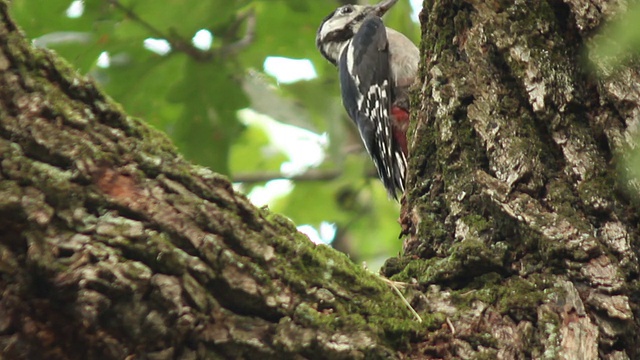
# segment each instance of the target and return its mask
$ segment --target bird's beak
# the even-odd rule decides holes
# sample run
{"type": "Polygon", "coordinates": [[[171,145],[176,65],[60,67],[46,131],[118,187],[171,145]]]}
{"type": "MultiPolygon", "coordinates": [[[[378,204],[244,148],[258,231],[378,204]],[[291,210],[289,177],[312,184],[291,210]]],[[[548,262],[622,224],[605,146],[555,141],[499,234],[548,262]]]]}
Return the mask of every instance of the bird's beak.
{"type": "Polygon", "coordinates": [[[376,5],[374,5],[374,10],[375,14],[379,17],[381,17],[399,0],[383,0],[383,1],[376,5]]]}

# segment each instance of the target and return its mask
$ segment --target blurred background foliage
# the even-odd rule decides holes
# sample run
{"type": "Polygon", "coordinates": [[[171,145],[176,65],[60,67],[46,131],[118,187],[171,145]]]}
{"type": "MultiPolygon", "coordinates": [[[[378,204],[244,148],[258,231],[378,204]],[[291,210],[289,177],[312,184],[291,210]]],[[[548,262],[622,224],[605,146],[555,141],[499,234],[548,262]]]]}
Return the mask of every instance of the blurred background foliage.
{"type": "MultiPolygon", "coordinates": [[[[265,205],[289,217],[315,241],[330,243],[349,254],[356,261],[367,261],[370,268],[377,268],[383,260],[400,250],[397,203],[389,200],[357,135],[340,102],[338,81],[335,68],[323,59],[315,48],[315,33],[322,19],[336,7],[349,1],[291,0],[165,0],[13,0],[12,11],[15,19],[35,45],[52,49],[72,63],[80,72],[94,78],[110,96],[122,104],[128,113],[167,133],[186,158],[227,176],[259,206],[265,205]]],[[[387,16],[387,24],[404,32],[417,43],[419,32],[414,8],[421,5],[419,0],[401,0],[387,16]]]]}
{"type": "MultiPolygon", "coordinates": [[[[606,79],[610,77],[618,77],[631,80],[626,84],[630,93],[639,93],[640,85],[632,80],[638,78],[636,74],[640,68],[640,9],[640,2],[635,1],[628,4],[620,4],[625,11],[620,12],[613,20],[603,26],[588,46],[586,50],[590,61],[591,69],[599,78],[606,79]]],[[[631,195],[636,195],[636,200],[640,198],[637,190],[640,185],[640,129],[638,125],[638,119],[628,120],[630,135],[634,136],[634,140],[624,154],[620,154],[622,158],[621,165],[621,172],[630,182],[629,190],[631,195]]]]}

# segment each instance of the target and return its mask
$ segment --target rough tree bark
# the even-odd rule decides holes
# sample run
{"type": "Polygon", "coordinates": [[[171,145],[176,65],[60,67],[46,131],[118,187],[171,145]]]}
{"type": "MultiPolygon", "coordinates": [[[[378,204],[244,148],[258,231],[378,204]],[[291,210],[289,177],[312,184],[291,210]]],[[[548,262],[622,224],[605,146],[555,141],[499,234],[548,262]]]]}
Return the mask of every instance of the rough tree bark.
{"type": "Polygon", "coordinates": [[[408,235],[404,253],[422,260],[389,262],[384,274],[398,278],[415,278],[426,294],[427,309],[448,315],[451,326],[419,346],[433,357],[525,359],[639,359],[638,214],[636,190],[619,171],[625,152],[637,134],[640,104],[638,68],[623,68],[600,80],[587,71],[588,48],[602,23],[625,9],[625,1],[453,1],[425,1],[422,15],[422,87],[416,98],[415,122],[411,140],[409,199],[403,211],[403,228],[408,235]]]}
{"type": "Polygon", "coordinates": [[[185,162],[163,136],[125,114],[90,81],[79,76],[53,53],[32,48],[9,18],[5,0],[0,5],[0,356],[12,359],[55,359],[338,358],[637,359],[638,353],[638,210],[622,188],[616,168],[638,122],[638,71],[626,67],[604,80],[593,79],[583,68],[582,50],[602,22],[611,17],[621,5],[599,1],[495,2],[459,1],[424,1],[421,87],[414,101],[416,121],[411,132],[411,169],[409,190],[402,214],[406,254],[386,264],[385,275],[411,284],[406,293],[424,320],[418,323],[390,287],[333,250],[309,243],[286,218],[255,208],[223,178],[185,162]]]}
{"type": "Polygon", "coordinates": [[[421,328],[401,301],[381,279],[351,262],[347,257],[325,246],[315,246],[287,219],[251,205],[245,197],[234,192],[228,180],[183,160],[164,136],[125,114],[89,80],[80,76],[52,52],[33,48],[9,18],[7,1],[0,1],[0,359],[120,359],[313,358],[318,359],[395,358],[397,349],[421,328]]]}

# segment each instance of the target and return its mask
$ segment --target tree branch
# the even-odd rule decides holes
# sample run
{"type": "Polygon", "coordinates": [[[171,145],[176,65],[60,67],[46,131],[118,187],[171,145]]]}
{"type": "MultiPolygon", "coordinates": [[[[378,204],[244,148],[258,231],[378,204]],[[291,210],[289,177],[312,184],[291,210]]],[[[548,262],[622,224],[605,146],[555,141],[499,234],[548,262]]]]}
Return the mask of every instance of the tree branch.
{"type": "Polygon", "coordinates": [[[329,181],[338,178],[343,172],[336,170],[309,170],[302,174],[287,176],[281,173],[277,172],[247,173],[241,173],[233,175],[233,182],[248,183],[247,184],[269,182],[267,181],[283,179],[299,182],[300,181],[329,181]]]}
{"type": "Polygon", "coordinates": [[[149,31],[151,35],[168,41],[172,49],[186,54],[198,62],[208,62],[219,56],[224,57],[234,55],[248,46],[254,41],[255,36],[256,18],[255,11],[252,9],[238,16],[237,23],[246,22],[246,30],[244,35],[237,41],[213,50],[201,50],[197,48],[189,41],[184,39],[179,34],[166,34],[159,30],[143,19],[132,10],[121,3],[117,0],[107,0],[118,9],[123,12],[131,19],[149,31]]]}

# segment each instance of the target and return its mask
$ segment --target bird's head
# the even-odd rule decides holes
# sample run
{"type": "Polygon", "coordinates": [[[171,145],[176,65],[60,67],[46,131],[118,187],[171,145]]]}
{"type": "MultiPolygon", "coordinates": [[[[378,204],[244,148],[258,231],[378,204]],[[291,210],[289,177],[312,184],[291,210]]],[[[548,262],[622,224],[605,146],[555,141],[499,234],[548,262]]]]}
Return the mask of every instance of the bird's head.
{"type": "Polygon", "coordinates": [[[345,5],[338,8],[324,18],[317,32],[316,39],[316,46],[324,57],[329,61],[335,65],[337,64],[341,51],[358,30],[366,18],[370,16],[376,16],[381,17],[399,0],[385,0],[375,5],[345,5]]]}

